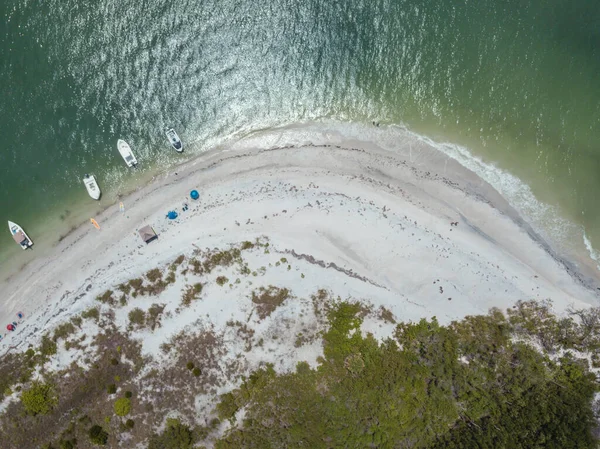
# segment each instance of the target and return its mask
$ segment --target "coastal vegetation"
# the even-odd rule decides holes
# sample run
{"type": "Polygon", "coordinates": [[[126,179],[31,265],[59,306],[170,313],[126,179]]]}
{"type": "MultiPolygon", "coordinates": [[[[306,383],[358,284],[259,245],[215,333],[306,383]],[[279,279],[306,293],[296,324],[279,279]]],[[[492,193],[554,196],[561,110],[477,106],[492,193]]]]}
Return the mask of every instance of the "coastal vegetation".
{"type": "MultiPolygon", "coordinates": [[[[542,311],[546,325],[543,337],[558,336],[559,320],[551,316],[546,308],[535,303],[523,303],[506,315],[495,309],[485,316],[473,316],[443,327],[435,319],[397,325],[393,338],[381,342],[359,332],[361,305],[342,301],[328,311],[329,329],[323,335],[324,355],[316,369],[300,362],[294,373],[277,374],[270,365],[255,372],[238,388],[222,396],[217,408],[219,418],[237,424],[214,446],[220,449],[259,447],[332,447],[403,447],[426,448],[509,447],[514,448],[553,447],[595,447],[596,443],[592,435],[595,419],[592,403],[598,385],[586,362],[567,352],[558,354],[565,347],[549,345],[556,357],[541,353],[529,344],[514,339],[515,334],[526,328],[532,330],[542,311]],[[242,422],[235,422],[239,410],[244,410],[242,422]]],[[[584,327],[571,321],[578,340],[587,333],[584,327]]]]}
{"type": "MultiPolygon", "coordinates": [[[[597,310],[576,311],[569,317],[557,319],[545,303],[523,302],[503,313],[495,308],[486,315],[470,316],[446,326],[440,325],[435,318],[414,323],[399,322],[388,339],[381,341],[360,331],[365,308],[360,302],[332,301],[323,303],[328,327],[322,334],[323,354],[314,368],[302,361],[293,372],[279,373],[269,363],[251,374],[237,388],[220,396],[213,413],[221,423],[228,422],[229,431],[217,436],[214,427],[194,426],[169,418],[163,431],[152,435],[147,448],[171,448],[190,447],[211,436],[217,449],[285,447],[387,447],[435,448],[518,447],[592,448],[597,443],[592,434],[596,424],[594,396],[599,387],[592,366],[581,353],[596,354],[599,348],[597,310]]],[[[72,389],[34,381],[21,392],[21,402],[9,405],[16,411],[21,407],[30,417],[27,422],[34,426],[41,424],[38,415],[52,416],[53,409],[63,403],[73,404],[72,389]]],[[[87,420],[76,416],[70,431],[60,435],[61,441],[73,441],[70,437],[87,428],[90,441],[98,445],[105,445],[116,428],[109,431],[97,424],[86,427],[87,420]]],[[[112,404],[117,417],[149,415],[147,411],[136,411],[131,402],[132,392],[128,390],[112,404]]],[[[118,364],[119,348],[103,368],[111,367],[110,380],[119,369],[119,380],[134,379],[118,364]]],[[[4,429],[18,428],[25,424],[24,414],[12,413],[1,416],[4,429]]],[[[201,367],[187,359],[181,368],[197,377],[202,375],[201,367]]],[[[78,386],[91,392],[89,382],[98,382],[98,376],[88,375],[78,386]]],[[[270,286],[261,293],[283,298],[282,290],[270,286]]],[[[125,432],[132,431],[134,421],[130,418],[118,428],[125,432]]],[[[184,396],[189,385],[185,381],[172,385],[184,396]]],[[[120,386],[110,383],[107,394],[114,394],[120,386]]],[[[79,402],[80,413],[94,405],[79,402]]],[[[188,344],[182,334],[175,345],[188,344]]],[[[22,354],[18,359],[26,363],[28,355],[22,354]]],[[[57,425],[62,418],[55,415],[53,420],[57,425]]],[[[94,415],[93,410],[87,410],[85,417],[94,415]]],[[[314,298],[326,296],[323,291],[314,298]]]]}
{"type": "Polygon", "coordinates": [[[267,317],[289,297],[289,290],[285,288],[281,288],[271,285],[266,288],[261,286],[257,291],[252,291],[252,301],[256,306],[257,313],[260,318],[263,319],[267,317]]]}
{"type": "MultiPolygon", "coordinates": [[[[548,302],[521,302],[504,311],[497,309],[442,325],[435,317],[414,322],[404,321],[385,306],[374,307],[369,301],[337,298],[333,293],[321,288],[304,301],[285,285],[257,285],[242,252],[267,245],[247,242],[224,251],[206,250],[189,259],[180,257],[162,269],[153,269],[100,295],[105,300],[52,330],[24,352],[5,354],[0,361],[0,398],[8,401],[0,418],[0,447],[88,448],[96,446],[165,449],[214,447],[218,449],[299,447],[324,448],[469,448],[492,447],[529,448],[595,448],[600,405],[594,398],[600,387],[596,376],[600,361],[600,307],[574,311],[557,318],[548,302]],[[202,308],[213,286],[233,271],[249,284],[242,298],[248,319],[231,319],[220,329],[203,320],[163,340],[156,356],[143,355],[137,335],[158,335],[164,319],[202,308]],[[293,353],[313,344],[321,346],[320,357],[300,361],[284,371],[270,363],[278,345],[293,353]],[[163,296],[146,289],[163,281],[170,275],[179,282],[171,291],[176,301],[168,310],[163,296]],[[367,318],[387,330],[377,337],[366,331],[367,318]],[[68,351],[73,362],[54,369],[52,365],[68,351]],[[290,307],[298,307],[298,316],[282,315],[290,307]],[[123,329],[115,325],[115,313],[122,313],[123,329]],[[249,370],[246,359],[264,359],[249,370]],[[235,350],[226,349],[233,340],[235,350]],[[126,297],[124,306],[117,296],[126,297]],[[91,335],[90,326],[99,330],[91,335]]],[[[274,255],[274,261],[287,266],[288,261],[274,255]]]]}

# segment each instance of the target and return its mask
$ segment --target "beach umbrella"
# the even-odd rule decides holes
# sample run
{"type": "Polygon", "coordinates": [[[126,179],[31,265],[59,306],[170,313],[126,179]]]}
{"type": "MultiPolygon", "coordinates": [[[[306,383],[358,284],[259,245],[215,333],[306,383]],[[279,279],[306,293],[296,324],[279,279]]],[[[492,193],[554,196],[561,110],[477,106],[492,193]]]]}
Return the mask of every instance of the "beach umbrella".
{"type": "Polygon", "coordinates": [[[178,216],[178,214],[174,211],[169,211],[167,215],[168,218],[172,220],[177,218],[178,216]]]}
{"type": "Polygon", "coordinates": [[[197,200],[199,198],[199,194],[197,190],[193,190],[190,192],[190,196],[193,200],[197,200]]]}
{"type": "Polygon", "coordinates": [[[6,330],[13,331],[15,328],[13,324],[8,324],[6,328],[8,329],[6,330]]]}
{"type": "Polygon", "coordinates": [[[24,315],[22,312],[18,312],[17,315],[18,319],[23,319],[24,315]]]}

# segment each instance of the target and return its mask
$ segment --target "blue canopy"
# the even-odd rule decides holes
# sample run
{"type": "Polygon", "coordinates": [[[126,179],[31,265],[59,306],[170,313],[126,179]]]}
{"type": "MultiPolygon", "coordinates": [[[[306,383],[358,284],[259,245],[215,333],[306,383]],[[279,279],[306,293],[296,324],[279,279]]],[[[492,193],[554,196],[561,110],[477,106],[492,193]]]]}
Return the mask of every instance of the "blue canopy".
{"type": "Polygon", "coordinates": [[[193,200],[197,200],[199,198],[199,194],[197,190],[193,190],[190,192],[190,196],[193,200]]]}
{"type": "Polygon", "coordinates": [[[169,211],[167,215],[168,218],[172,220],[177,218],[178,216],[177,212],[173,211],[169,211]]]}

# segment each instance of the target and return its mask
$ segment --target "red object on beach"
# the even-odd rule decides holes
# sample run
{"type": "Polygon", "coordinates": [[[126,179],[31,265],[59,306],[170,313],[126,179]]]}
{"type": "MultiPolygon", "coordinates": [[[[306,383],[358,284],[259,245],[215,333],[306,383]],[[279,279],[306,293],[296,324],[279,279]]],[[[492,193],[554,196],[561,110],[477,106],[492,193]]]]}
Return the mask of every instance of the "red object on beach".
{"type": "Polygon", "coordinates": [[[7,330],[12,331],[15,329],[14,325],[10,324],[7,325],[7,330]]]}

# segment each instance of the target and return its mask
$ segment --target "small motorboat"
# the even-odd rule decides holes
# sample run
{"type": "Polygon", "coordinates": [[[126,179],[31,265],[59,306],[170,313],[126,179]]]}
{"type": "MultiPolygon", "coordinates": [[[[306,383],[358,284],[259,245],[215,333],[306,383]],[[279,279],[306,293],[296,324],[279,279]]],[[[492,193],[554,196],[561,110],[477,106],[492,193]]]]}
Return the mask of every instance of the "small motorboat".
{"type": "Polygon", "coordinates": [[[8,225],[14,240],[21,246],[23,250],[30,248],[33,244],[32,240],[31,240],[20,226],[14,222],[8,221],[8,225]]]}
{"type": "Polygon", "coordinates": [[[135,167],[137,164],[137,160],[134,155],[128,143],[121,139],[119,139],[117,143],[117,147],[119,152],[129,167],[135,167]]]}
{"type": "Polygon", "coordinates": [[[96,200],[100,200],[101,192],[99,187],[94,176],[86,174],[83,179],[83,181],[90,197],[96,200]]]}
{"type": "Polygon", "coordinates": [[[182,152],[183,150],[183,146],[182,142],[177,134],[174,130],[175,129],[170,129],[166,131],[166,135],[170,143],[177,152],[182,152]]]}

